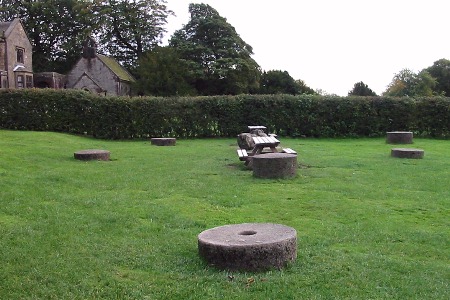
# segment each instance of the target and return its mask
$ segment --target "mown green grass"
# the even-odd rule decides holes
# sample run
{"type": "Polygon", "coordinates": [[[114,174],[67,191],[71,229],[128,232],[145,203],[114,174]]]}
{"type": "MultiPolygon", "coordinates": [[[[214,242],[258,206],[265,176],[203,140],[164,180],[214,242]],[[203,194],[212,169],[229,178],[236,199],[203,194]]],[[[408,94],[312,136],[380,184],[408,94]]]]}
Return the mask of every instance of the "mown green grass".
{"type": "Polygon", "coordinates": [[[297,178],[284,180],[255,179],[237,158],[234,139],[178,140],[175,147],[152,147],[148,141],[107,141],[56,133],[8,131],[1,130],[0,138],[0,299],[450,299],[449,207],[450,203],[450,141],[418,139],[410,147],[425,149],[425,158],[421,160],[396,159],[389,156],[391,147],[382,138],[364,139],[281,139],[283,145],[297,150],[299,167],[297,178]],[[245,222],[272,222],[294,227],[298,234],[298,256],[296,261],[285,269],[258,273],[231,273],[210,268],[198,257],[197,236],[201,231],[217,226],[245,222]],[[111,162],[84,162],[73,159],[73,152],[84,149],[106,149],[111,151],[111,162]]]}

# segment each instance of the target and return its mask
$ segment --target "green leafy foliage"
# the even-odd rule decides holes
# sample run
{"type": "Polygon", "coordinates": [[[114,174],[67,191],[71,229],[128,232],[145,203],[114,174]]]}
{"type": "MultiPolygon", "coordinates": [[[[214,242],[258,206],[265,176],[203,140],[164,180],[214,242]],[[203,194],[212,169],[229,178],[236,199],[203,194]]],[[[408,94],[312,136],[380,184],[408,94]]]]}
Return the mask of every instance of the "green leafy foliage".
{"type": "Polygon", "coordinates": [[[100,44],[106,53],[113,56],[125,66],[132,67],[143,54],[145,52],[154,48],[161,40],[166,31],[164,26],[167,24],[167,17],[174,13],[166,8],[166,0],[138,0],[134,1],[122,0],[94,0],[90,6],[94,18],[99,25],[99,30],[95,33],[99,36],[100,44]]]}
{"type": "Polygon", "coordinates": [[[176,48],[182,59],[186,60],[189,66],[191,81],[200,95],[220,95],[250,93],[258,89],[260,70],[258,64],[251,58],[252,52],[252,47],[243,41],[237,33],[234,27],[229,24],[225,18],[221,17],[215,9],[205,4],[189,4],[189,11],[191,15],[190,20],[182,29],[176,31],[170,39],[170,46],[176,48]]]}
{"type": "Polygon", "coordinates": [[[431,96],[435,95],[434,89],[436,85],[436,79],[431,76],[426,70],[416,73],[408,69],[402,69],[399,73],[395,75],[392,81],[389,85],[387,90],[382,94],[386,96],[401,97],[407,96],[412,97],[431,96]]]}
{"type": "Polygon", "coordinates": [[[271,70],[263,73],[260,80],[260,88],[258,92],[260,94],[289,94],[293,95],[304,94],[315,94],[315,92],[310,88],[301,80],[295,80],[291,77],[287,71],[275,70],[271,70]]]}
{"type": "Polygon", "coordinates": [[[433,65],[425,69],[432,77],[436,79],[436,85],[434,90],[437,94],[445,96],[450,97],[450,60],[445,59],[441,59],[433,63],[433,65]]]}
{"type": "Polygon", "coordinates": [[[383,136],[388,131],[404,130],[413,131],[417,136],[450,137],[450,98],[442,97],[425,98],[397,97],[347,97],[307,95],[257,95],[182,97],[144,97],[128,98],[101,97],[86,92],[71,90],[6,90],[0,91],[0,128],[34,130],[56,131],[90,135],[98,138],[115,139],[125,139],[172,136],[179,137],[232,137],[246,130],[248,124],[261,124],[267,126],[271,131],[283,136],[332,137],[383,136]]]}
{"type": "Polygon", "coordinates": [[[361,82],[356,83],[351,91],[349,91],[348,96],[377,96],[376,93],[369,88],[368,85],[361,81],[361,82]]]}
{"type": "Polygon", "coordinates": [[[138,79],[135,86],[137,93],[141,95],[166,96],[174,96],[195,95],[196,91],[190,84],[188,75],[189,71],[186,61],[180,59],[176,50],[171,47],[157,47],[142,56],[138,62],[138,66],[134,72],[138,79]]]}

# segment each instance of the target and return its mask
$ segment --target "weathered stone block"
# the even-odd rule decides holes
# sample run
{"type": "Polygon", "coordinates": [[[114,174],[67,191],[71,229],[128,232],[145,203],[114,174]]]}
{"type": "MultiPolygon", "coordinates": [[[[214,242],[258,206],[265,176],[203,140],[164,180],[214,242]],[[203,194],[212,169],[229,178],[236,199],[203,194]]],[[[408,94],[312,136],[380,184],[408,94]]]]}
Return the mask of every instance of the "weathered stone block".
{"type": "Polygon", "coordinates": [[[398,148],[395,148],[391,149],[391,155],[392,157],[401,158],[420,159],[424,157],[424,150],[420,149],[399,148],[398,148]]]}
{"type": "Polygon", "coordinates": [[[402,131],[396,131],[392,132],[387,132],[387,136],[386,141],[388,144],[412,144],[413,142],[413,134],[412,132],[402,131]]]}
{"type": "Polygon", "coordinates": [[[260,178],[282,178],[295,177],[297,170],[297,155],[293,154],[283,153],[268,153],[266,154],[256,155],[252,157],[252,162],[253,176],[260,178]]]}
{"type": "Polygon", "coordinates": [[[297,253],[297,234],[295,229],[290,227],[279,224],[263,223],[246,223],[242,224],[228,225],[213,228],[202,232],[198,236],[198,243],[199,255],[209,264],[221,269],[247,271],[261,271],[273,268],[280,269],[296,259],[297,253]]]}
{"type": "Polygon", "coordinates": [[[152,145],[163,146],[175,146],[176,144],[176,138],[151,138],[151,143],[152,145]]]}
{"type": "Polygon", "coordinates": [[[109,161],[110,159],[110,152],[106,150],[89,149],[87,150],[82,150],[74,153],[74,158],[80,160],[98,160],[109,161]]]}

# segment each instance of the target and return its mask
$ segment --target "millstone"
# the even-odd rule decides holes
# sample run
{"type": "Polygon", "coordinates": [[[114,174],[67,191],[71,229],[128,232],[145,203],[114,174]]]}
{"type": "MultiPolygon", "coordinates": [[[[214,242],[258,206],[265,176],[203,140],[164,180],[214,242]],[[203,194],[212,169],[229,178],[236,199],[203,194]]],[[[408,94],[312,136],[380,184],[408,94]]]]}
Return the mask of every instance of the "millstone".
{"type": "Polygon", "coordinates": [[[281,224],[263,223],[245,223],[217,227],[204,231],[198,235],[198,244],[199,254],[207,263],[220,269],[246,271],[260,271],[273,268],[280,269],[296,259],[297,251],[297,234],[295,229],[281,224]]]}
{"type": "Polygon", "coordinates": [[[176,144],[176,138],[151,138],[151,143],[152,145],[163,146],[175,146],[176,144]]]}
{"type": "Polygon", "coordinates": [[[424,157],[424,150],[420,149],[400,148],[394,148],[392,149],[391,150],[391,156],[394,157],[399,158],[403,158],[420,159],[424,157]]]}
{"type": "Polygon", "coordinates": [[[413,142],[413,134],[412,132],[404,131],[394,131],[392,132],[387,132],[386,142],[389,144],[412,144],[413,142]]]}
{"type": "Polygon", "coordinates": [[[297,155],[293,154],[283,153],[268,153],[266,154],[256,155],[252,157],[252,167],[254,176],[260,178],[282,178],[295,177],[297,170],[297,155]]]}
{"type": "Polygon", "coordinates": [[[84,150],[78,151],[74,153],[74,158],[80,160],[98,160],[109,161],[110,159],[110,152],[106,150],[90,149],[86,150],[84,150]]]}

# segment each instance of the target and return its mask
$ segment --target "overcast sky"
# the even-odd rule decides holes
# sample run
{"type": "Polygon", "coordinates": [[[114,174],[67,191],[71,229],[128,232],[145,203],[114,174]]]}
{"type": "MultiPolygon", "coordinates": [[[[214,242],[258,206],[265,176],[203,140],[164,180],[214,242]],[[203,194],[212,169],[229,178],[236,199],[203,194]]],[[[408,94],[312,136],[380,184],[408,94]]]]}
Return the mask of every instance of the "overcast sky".
{"type": "Polygon", "coordinates": [[[442,58],[450,59],[450,0],[444,0],[270,0],[167,0],[167,7],[177,15],[168,19],[167,38],[189,21],[188,3],[205,3],[211,6],[234,27],[242,39],[253,47],[253,57],[263,70],[278,70],[287,71],[295,79],[302,79],[309,87],[344,96],[352,89],[355,83],[362,81],[379,95],[384,91],[396,73],[405,68],[417,72],[432,65],[436,61],[442,58]]]}

